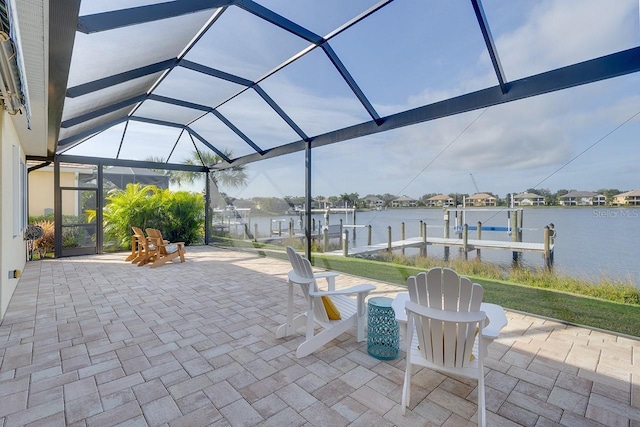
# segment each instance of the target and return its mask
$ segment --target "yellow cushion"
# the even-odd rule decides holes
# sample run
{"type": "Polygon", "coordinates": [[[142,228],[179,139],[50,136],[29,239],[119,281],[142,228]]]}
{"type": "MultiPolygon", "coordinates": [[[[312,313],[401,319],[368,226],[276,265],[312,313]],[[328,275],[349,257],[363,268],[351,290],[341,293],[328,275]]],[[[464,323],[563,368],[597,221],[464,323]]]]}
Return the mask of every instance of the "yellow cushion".
{"type": "Polygon", "coordinates": [[[322,296],[321,298],[326,312],[329,319],[332,320],[340,320],[341,318],[340,312],[331,299],[327,296],[322,296]]]}
{"type": "MultiPolygon", "coordinates": [[[[479,334],[479,327],[476,327],[474,336],[474,340],[476,339],[478,334],[479,334]]],[[[472,361],[476,359],[475,355],[473,354],[471,354],[469,360],[472,361]]]]}

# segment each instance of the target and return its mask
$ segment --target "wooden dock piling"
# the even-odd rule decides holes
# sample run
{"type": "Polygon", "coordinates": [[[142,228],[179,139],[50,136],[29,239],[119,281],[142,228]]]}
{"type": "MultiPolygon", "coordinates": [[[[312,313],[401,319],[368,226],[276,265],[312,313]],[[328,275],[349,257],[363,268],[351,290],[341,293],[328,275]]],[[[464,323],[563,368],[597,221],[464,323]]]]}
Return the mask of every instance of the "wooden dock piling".
{"type": "MultiPolygon", "coordinates": [[[[481,240],[482,234],[482,222],[480,221],[478,221],[477,226],[477,240],[481,240]]],[[[476,255],[478,260],[480,260],[481,256],[481,250],[482,249],[478,248],[476,250],[476,255]]]]}
{"type": "Polygon", "coordinates": [[[322,228],[323,246],[323,252],[327,252],[328,251],[329,243],[328,228],[324,228],[323,230],[322,228]]]}
{"type": "Polygon", "coordinates": [[[464,255],[465,260],[467,260],[468,254],[468,225],[464,223],[463,228],[462,235],[463,241],[463,245],[462,247],[464,255]]]}
{"type": "Polygon", "coordinates": [[[555,230],[550,228],[549,226],[545,226],[544,231],[544,246],[543,257],[545,261],[545,265],[548,270],[551,270],[553,266],[553,255],[554,251],[551,248],[553,241],[553,236],[555,236],[555,230]]]}
{"type": "MultiPolygon", "coordinates": [[[[447,239],[449,238],[450,215],[449,211],[445,211],[444,222],[444,238],[447,239]]],[[[449,246],[445,246],[444,249],[444,260],[447,261],[449,260],[449,246]]]]}
{"type": "Polygon", "coordinates": [[[348,245],[349,247],[348,240],[348,230],[345,229],[344,232],[344,237],[342,240],[343,257],[344,256],[348,256],[348,245]]]}
{"type": "MultiPolygon", "coordinates": [[[[512,239],[513,242],[518,242],[518,210],[511,212],[510,223],[511,227],[512,239]]],[[[519,252],[513,250],[512,255],[513,262],[517,263],[519,259],[519,252]]]]}

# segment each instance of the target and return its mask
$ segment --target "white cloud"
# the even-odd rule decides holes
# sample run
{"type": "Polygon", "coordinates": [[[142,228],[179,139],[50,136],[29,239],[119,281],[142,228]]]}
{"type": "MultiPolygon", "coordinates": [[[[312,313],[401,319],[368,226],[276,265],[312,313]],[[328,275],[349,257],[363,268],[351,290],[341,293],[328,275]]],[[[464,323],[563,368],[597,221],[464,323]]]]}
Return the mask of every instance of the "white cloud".
{"type": "Polygon", "coordinates": [[[537,2],[526,22],[512,33],[499,35],[496,39],[497,49],[508,80],[516,79],[623,50],[637,45],[640,38],[638,31],[638,2],[634,0],[605,1],[597,0],[567,0],[561,1],[548,0],[537,2]]]}

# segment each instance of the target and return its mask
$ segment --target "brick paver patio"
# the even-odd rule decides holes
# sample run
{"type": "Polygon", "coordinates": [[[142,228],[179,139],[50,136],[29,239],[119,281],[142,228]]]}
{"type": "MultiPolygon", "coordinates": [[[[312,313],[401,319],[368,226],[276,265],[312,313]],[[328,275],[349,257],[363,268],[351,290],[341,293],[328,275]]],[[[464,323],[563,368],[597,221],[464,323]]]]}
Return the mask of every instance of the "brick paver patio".
{"type": "MultiPolygon", "coordinates": [[[[0,426],[160,426],[202,426],[206,425],[325,426],[461,426],[474,425],[476,410],[476,382],[449,377],[424,369],[414,373],[411,408],[402,417],[400,403],[405,363],[403,357],[387,362],[368,356],[365,343],[357,343],[350,333],[309,357],[295,359],[295,350],[302,336],[275,339],[274,331],[285,319],[288,263],[241,252],[202,247],[189,248],[186,264],[169,264],[153,270],[123,262],[125,253],[32,262],[28,263],[0,328],[0,426]]],[[[640,341],[513,312],[506,313],[510,323],[491,347],[486,372],[488,426],[571,426],[640,426],[640,341]]],[[[376,295],[393,296],[403,288],[376,282],[376,295]]],[[[337,279],[337,287],[371,281],[343,275],[337,279]]]]}

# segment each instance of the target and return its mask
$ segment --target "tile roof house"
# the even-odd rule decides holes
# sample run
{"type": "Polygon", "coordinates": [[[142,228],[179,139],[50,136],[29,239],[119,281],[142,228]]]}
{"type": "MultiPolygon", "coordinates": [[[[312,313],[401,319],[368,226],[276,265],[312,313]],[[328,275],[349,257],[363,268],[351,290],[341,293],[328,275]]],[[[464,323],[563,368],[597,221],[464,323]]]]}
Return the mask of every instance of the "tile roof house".
{"type": "Polygon", "coordinates": [[[417,200],[405,195],[404,195],[392,200],[391,205],[393,207],[413,207],[417,206],[417,200]]]}
{"type": "Polygon", "coordinates": [[[452,206],[454,203],[453,198],[443,194],[441,194],[428,198],[426,201],[427,206],[430,207],[437,207],[452,206]]]}
{"type": "Polygon", "coordinates": [[[380,208],[384,205],[384,201],[378,197],[376,196],[369,195],[362,199],[366,207],[372,209],[376,209],[380,208]]]}
{"type": "Polygon", "coordinates": [[[466,198],[466,205],[475,207],[484,206],[497,206],[497,198],[489,194],[485,193],[477,193],[473,195],[466,198]]]}
{"type": "Polygon", "coordinates": [[[568,193],[561,197],[560,204],[562,206],[604,206],[606,203],[606,196],[594,192],[584,191],[572,191],[568,193]]]}
{"type": "Polygon", "coordinates": [[[640,206],[640,189],[625,192],[617,195],[613,197],[612,204],[617,205],[640,206]]]}
{"type": "Polygon", "coordinates": [[[535,193],[524,192],[514,196],[514,206],[541,206],[545,205],[545,197],[539,195],[535,193]]]}

